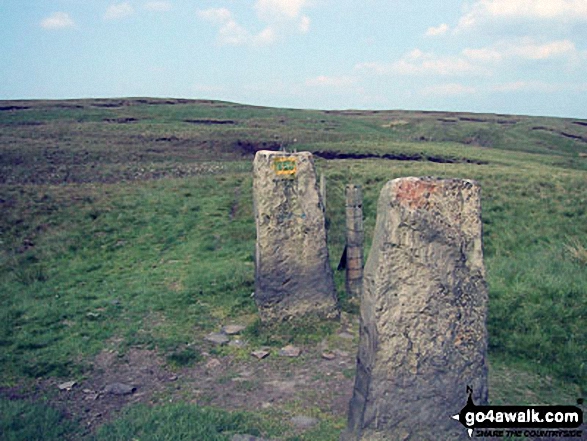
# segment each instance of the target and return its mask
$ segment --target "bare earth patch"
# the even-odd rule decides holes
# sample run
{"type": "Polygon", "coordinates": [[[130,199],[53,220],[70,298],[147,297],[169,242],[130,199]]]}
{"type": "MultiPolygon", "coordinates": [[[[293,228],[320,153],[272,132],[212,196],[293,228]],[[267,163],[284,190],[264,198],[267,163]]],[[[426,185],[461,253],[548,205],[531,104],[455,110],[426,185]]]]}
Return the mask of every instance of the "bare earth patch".
{"type": "Polygon", "coordinates": [[[356,350],[356,330],[342,329],[330,344],[325,341],[314,345],[298,345],[302,353],[297,357],[279,356],[279,348],[271,348],[269,356],[260,360],[248,354],[258,348],[247,346],[246,351],[227,355],[213,355],[215,345],[202,342],[203,360],[192,366],[176,369],[165,364],[165,358],[153,350],[132,348],[121,356],[115,349],[104,350],[95,357],[92,371],[86,379],[76,382],[70,389],[63,388],[64,379],[39,379],[33,390],[26,391],[22,388],[0,389],[0,394],[11,399],[38,399],[49,396],[48,403],[69,417],[79,420],[89,434],[101,425],[114,419],[125,406],[141,403],[151,405],[173,402],[186,402],[232,410],[252,411],[269,409],[283,411],[292,416],[318,414],[341,418],[346,415],[353,388],[356,350]],[[109,386],[118,383],[132,387],[134,392],[119,395],[109,392],[109,386]]]}

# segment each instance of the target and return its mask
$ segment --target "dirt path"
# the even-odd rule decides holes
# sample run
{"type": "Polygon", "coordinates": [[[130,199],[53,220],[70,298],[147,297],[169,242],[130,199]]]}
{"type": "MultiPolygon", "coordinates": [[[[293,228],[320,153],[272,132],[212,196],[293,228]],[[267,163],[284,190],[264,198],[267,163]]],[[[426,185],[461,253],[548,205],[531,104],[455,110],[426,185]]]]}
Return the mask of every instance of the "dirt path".
{"type": "Polygon", "coordinates": [[[248,354],[257,348],[249,347],[237,354],[214,356],[214,345],[203,342],[201,348],[203,359],[193,366],[176,369],[170,368],[156,351],[143,349],[130,349],[122,356],[113,349],[103,351],[94,358],[92,371],[86,379],[77,382],[70,388],[64,388],[64,380],[54,378],[39,380],[33,391],[25,392],[18,388],[0,390],[0,394],[13,399],[49,397],[49,404],[62,411],[68,416],[79,420],[89,433],[112,419],[126,406],[139,403],[158,404],[173,402],[186,402],[217,407],[229,410],[252,410],[271,409],[283,411],[290,416],[317,414],[345,417],[351,396],[354,380],[357,332],[344,325],[333,339],[314,345],[298,346],[302,353],[296,357],[279,356],[279,348],[271,348],[269,356],[260,360],[248,354]],[[117,394],[108,392],[108,386],[117,383],[132,386],[132,392],[117,394]]]}

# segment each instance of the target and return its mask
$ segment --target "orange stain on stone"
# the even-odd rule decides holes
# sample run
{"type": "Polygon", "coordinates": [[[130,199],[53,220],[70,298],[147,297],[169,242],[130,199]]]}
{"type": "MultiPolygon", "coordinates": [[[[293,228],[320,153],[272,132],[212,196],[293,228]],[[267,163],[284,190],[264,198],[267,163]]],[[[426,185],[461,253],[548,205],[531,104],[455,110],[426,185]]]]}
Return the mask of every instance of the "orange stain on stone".
{"type": "Polygon", "coordinates": [[[434,182],[419,180],[405,180],[400,182],[397,188],[396,198],[401,204],[410,208],[427,208],[429,205],[429,197],[438,190],[438,184],[434,182]]]}

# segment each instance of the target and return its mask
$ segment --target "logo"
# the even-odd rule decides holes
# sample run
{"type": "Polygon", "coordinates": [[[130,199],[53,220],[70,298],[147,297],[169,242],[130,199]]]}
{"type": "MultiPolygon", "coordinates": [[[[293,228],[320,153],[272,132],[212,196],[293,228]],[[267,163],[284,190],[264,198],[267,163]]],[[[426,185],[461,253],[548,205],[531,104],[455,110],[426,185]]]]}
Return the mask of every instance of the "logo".
{"type": "Polygon", "coordinates": [[[296,174],[297,170],[297,161],[295,157],[277,157],[273,159],[273,164],[272,164],[276,174],[279,176],[291,176],[296,174]]]}
{"type": "Polygon", "coordinates": [[[460,422],[467,430],[470,438],[474,434],[481,437],[517,437],[521,436],[532,437],[582,437],[582,430],[572,430],[581,426],[583,422],[583,412],[578,406],[478,406],[474,404],[472,397],[473,391],[471,387],[467,387],[468,398],[467,403],[460,413],[451,417],[460,422]]]}

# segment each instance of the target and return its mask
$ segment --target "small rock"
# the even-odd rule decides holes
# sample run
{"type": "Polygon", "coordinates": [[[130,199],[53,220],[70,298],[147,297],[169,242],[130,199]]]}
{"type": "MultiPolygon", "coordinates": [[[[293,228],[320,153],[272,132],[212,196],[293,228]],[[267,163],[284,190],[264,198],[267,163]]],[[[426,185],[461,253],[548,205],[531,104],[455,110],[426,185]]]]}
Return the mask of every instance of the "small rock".
{"type": "Polygon", "coordinates": [[[121,383],[113,383],[106,386],[103,391],[105,393],[115,395],[130,395],[136,391],[136,387],[135,387],[121,383]]]}
{"type": "Polygon", "coordinates": [[[246,346],[247,344],[247,343],[239,339],[234,339],[236,340],[232,340],[227,344],[231,347],[242,348],[246,346]]]}
{"type": "Polygon", "coordinates": [[[208,334],[205,338],[205,340],[213,343],[219,345],[223,345],[229,342],[231,340],[223,333],[210,333],[212,334],[208,334]]]}
{"type": "Polygon", "coordinates": [[[351,340],[355,337],[354,336],[348,332],[344,331],[338,334],[339,337],[344,339],[351,340]]]}
{"type": "Polygon", "coordinates": [[[176,381],[178,378],[178,376],[176,375],[172,375],[167,379],[170,381],[176,381]]]}
{"type": "Polygon", "coordinates": [[[321,355],[323,359],[329,360],[333,360],[336,356],[333,352],[323,352],[321,355]]]}
{"type": "Polygon", "coordinates": [[[336,350],[332,351],[335,352],[333,353],[339,356],[345,358],[343,357],[348,357],[350,355],[349,352],[336,349],[336,350]]]}
{"type": "Polygon", "coordinates": [[[242,325],[227,325],[222,328],[222,332],[228,335],[233,335],[241,333],[246,327],[242,325]]]}
{"type": "Polygon", "coordinates": [[[261,438],[246,434],[235,434],[231,439],[231,441],[272,441],[270,440],[265,438],[261,438]]]}
{"type": "Polygon", "coordinates": [[[77,383],[76,381],[67,381],[69,382],[65,382],[58,385],[58,387],[60,390],[64,390],[68,391],[72,389],[77,383]]]}
{"type": "Polygon", "coordinates": [[[301,353],[301,349],[292,345],[288,345],[280,350],[279,353],[280,356],[294,357],[298,357],[301,353]]]}
{"type": "Polygon", "coordinates": [[[231,441],[255,441],[257,438],[253,436],[249,435],[235,434],[231,439],[231,441]]]}
{"type": "Polygon", "coordinates": [[[251,356],[252,355],[258,359],[262,359],[267,357],[267,356],[271,353],[265,350],[258,350],[251,352],[251,356]]]}
{"type": "Polygon", "coordinates": [[[298,429],[308,429],[312,427],[313,427],[319,423],[318,419],[306,416],[296,416],[292,418],[291,417],[290,421],[292,425],[298,429]]]}

